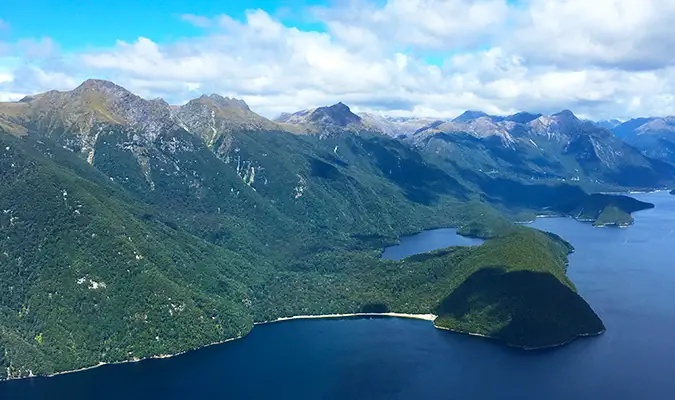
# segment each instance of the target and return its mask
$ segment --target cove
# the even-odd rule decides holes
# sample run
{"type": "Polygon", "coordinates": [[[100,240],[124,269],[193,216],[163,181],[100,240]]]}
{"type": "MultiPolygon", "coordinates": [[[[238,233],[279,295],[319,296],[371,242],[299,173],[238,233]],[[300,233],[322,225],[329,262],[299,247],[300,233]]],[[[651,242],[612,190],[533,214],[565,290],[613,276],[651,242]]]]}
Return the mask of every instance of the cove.
{"type": "Polygon", "coordinates": [[[607,332],[601,336],[577,341],[555,349],[528,352],[507,347],[501,343],[435,329],[430,321],[378,317],[341,319],[294,320],[258,326],[245,338],[166,359],[154,359],[136,363],[105,366],[73,374],[0,383],[0,399],[125,399],[129,398],[196,399],[226,398],[231,399],[514,399],[672,399],[675,392],[675,340],[675,262],[675,197],[665,193],[633,195],[639,199],[656,204],[656,208],[635,213],[635,225],[627,229],[599,228],[567,218],[541,218],[529,226],[561,235],[575,246],[576,252],[570,255],[568,275],[606,324],[607,332]]]}
{"type": "Polygon", "coordinates": [[[428,252],[445,248],[452,246],[474,246],[482,244],[484,240],[465,237],[457,234],[457,229],[453,228],[442,228],[438,229],[427,230],[415,235],[401,237],[399,244],[385,248],[382,254],[382,259],[399,261],[407,257],[417,254],[428,252]]]}

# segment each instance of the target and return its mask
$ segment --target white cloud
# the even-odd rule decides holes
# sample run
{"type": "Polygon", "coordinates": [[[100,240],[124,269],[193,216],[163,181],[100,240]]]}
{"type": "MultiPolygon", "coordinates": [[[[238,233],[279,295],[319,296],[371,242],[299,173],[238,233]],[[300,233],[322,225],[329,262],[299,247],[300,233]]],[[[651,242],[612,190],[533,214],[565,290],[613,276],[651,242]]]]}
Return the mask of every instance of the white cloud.
{"type": "Polygon", "coordinates": [[[586,67],[588,64],[639,70],[657,68],[675,63],[675,54],[671,51],[675,43],[673,28],[675,21],[675,2],[662,0],[528,0],[525,7],[519,8],[514,19],[516,30],[506,37],[505,44],[511,44],[510,51],[525,53],[531,62],[547,62],[562,66],[586,67]]]}
{"type": "Polygon", "coordinates": [[[21,99],[26,96],[24,94],[18,93],[6,92],[0,91],[0,102],[10,102],[17,101],[21,99]]]}
{"type": "Polygon", "coordinates": [[[7,70],[15,79],[0,83],[0,93],[27,93],[72,87],[89,76],[108,78],[147,98],[161,96],[172,102],[184,102],[204,91],[244,98],[255,110],[267,116],[342,101],[361,111],[385,111],[398,115],[454,116],[469,108],[498,114],[526,110],[551,113],[567,107],[582,115],[601,118],[675,114],[675,68],[673,64],[675,37],[669,28],[675,25],[675,3],[653,0],[522,0],[515,4],[502,0],[388,0],[385,5],[357,0],[337,3],[336,7],[304,10],[325,24],[327,32],[305,31],[286,25],[263,10],[250,10],[242,22],[226,15],[208,17],[186,14],[180,19],[206,29],[202,37],[161,44],[143,36],[132,42],[118,42],[98,51],[58,56],[59,49],[49,40],[27,42],[35,51],[18,50],[15,44],[8,44],[9,52],[29,62],[7,70]],[[441,63],[425,61],[425,56],[445,60],[441,63]]]}
{"type": "Polygon", "coordinates": [[[388,0],[382,8],[365,1],[346,1],[344,5],[332,9],[316,8],[316,15],[326,21],[331,32],[338,37],[349,36],[350,31],[362,31],[364,36],[373,35],[382,38],[391,44],[416,46],[425,49],[450,50],[477,45],[498,31],[506,21],[509,11],[506,0],[388,0]]]}
{"type": "Polygon", "coordinates": [[[181,15],[181,19],[197,27],[202,28],[208,28],[213,26],[213,22],[210,18],[202,16],[191,14],[185,14],[181,15]]]}

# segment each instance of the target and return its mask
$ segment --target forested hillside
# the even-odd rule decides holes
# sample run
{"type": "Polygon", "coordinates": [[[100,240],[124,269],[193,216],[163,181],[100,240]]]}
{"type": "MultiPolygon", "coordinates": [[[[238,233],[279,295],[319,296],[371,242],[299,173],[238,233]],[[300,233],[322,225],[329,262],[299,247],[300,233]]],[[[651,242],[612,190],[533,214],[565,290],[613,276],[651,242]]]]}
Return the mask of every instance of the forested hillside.
{"type": "Polygon", "coordinates": [[[300,135],[254,114],[240,102],[216,97],[201,98],[177,111],[162,102],[144,100],[109,82],[89,81],[73,92],[52,92],[0,107],[4,130],[0,135],[0,335],[0,372],[3,378],[47,374],[107,363],[175,353],[247,334],[255,323],[300,314],[321,314],[384,310],[409,313],[438,313],[437,326],[495,337],[521,347],[549,346],[605,330],[602,323],[564,274],[569,246],[562,239],[510,223],[508,218],[541,212],[610,221],[650,205],[615,196],[589,195],[577,186],[559,182],[533,183],[517,178],[494,177],[424,152],[406,143],[370,130],[358,131],[359,119],[335,117],[346,108],[320,110],[320,117],[306,119],[312,128],[300,135]],[[396,242],[400,235],[437,227],[461,227],[461,233],[488,239],[477,248],[451,248],[395,262],[379,259],[382,247],[396,242]]]}

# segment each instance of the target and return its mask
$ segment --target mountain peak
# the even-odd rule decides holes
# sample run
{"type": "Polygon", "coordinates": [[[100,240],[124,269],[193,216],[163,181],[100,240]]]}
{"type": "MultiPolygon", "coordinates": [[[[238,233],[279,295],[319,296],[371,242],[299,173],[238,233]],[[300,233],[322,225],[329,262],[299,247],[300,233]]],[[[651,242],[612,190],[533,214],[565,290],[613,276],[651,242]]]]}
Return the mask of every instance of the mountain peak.
{"type": "Polygon", "coordinates": [[[318,122],[329,123],[344,127],[348,125],[361,122],[361,118],[352,112],[350,108],[342,102],[339,102],[331,106],[320,107],[313,111],[309,116],[309,120],[313,122],[318,122]]]}
{"type": "Polygon", "coordinates": [[[120,86],[110,81],[99,79],[88,79],[72,91],[74,92],[80,92],[88,89],[92,90],[101,91],[107,91],[114,90],[127,92],[127,90],[120,86]]]}
{"type": "Polygon", "coordinates": [[[526,124],[542,116],[541,114],[535,114],[527,112],[519,112],[506,117],[505,117],[504,121],[511,121],[517,123],[526,124]]]}
{"type": "Polygon", "coordinates": [[[228,97],[224,97],[218,94],[213,93],[209,95],[204,94],[197,99],[196,100],[203,103],[207,103],[212,104],[220,108],[233,108],[240,109],[246,111],[250,111],[250,108],[244,100],[233,98],[228,97]]]}
{"type": "Polygon", "coordinates": [[[483,117],[487,117],[490,116],[486,113],[482,111],[474,110],[467,110],[459,116],[452,120],[454,122],[469,122],[469,121],[483,117]]]}
{"type": "Polygon", "coordinates": [[[578,119],[574,113],[570,110],[569,109],[565,109],[551,116],[554,117],[563,119],[571,121],[577,121],[578,119]]]}

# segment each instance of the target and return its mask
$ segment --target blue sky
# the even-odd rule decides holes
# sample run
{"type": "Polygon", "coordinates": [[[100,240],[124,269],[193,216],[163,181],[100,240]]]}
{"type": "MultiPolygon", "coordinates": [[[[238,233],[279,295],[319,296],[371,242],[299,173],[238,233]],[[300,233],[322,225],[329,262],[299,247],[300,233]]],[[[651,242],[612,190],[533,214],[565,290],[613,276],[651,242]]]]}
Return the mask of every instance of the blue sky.
{"type": "Polygon", "coordinates": [[[256,111],[266,116],[343,101],[358,111],[374,111],[403,116],[455,116],[467,109],[479,109],[499,115],[524,110],[546,113],[572,108],[579,116],[600,119],[655,115],[675,115],[675,39],[675,2],[656,0],[259,0],[186,1],[78,0],[5,0],[0,11],[0,101],[18,100],[25,95],[53,89],[70,90],[89,77],[109,79],[144,97],[162,97],[173,103],[183,103],[207,91],[242,98],[256,111]]]}
{"type": "Polygon", "coordinates": [[[24,0],[5,0],[0,11],[0,18],[12,28],[3,36],[10,39],[49,36],[65,50],[78,50],[83,48],[108,46],[118,40],[132,41],[141,36],[149,38],[158,43],[168,43],[184,37],[199,36],[204,31],[187,23],[179,17],[185,14],[208,16],[226,14],[243,21],[247,9],[263,9],[276,16],[286,23],[304,29],[323,30],[323,24],[312,22],[310,17],[303,12],[292,12],[292,10],[304,10],[313,6],[330,5],[330,0],[224,0],[220,1],[148,0],[30,0],[30,7],[24,0]]]}

